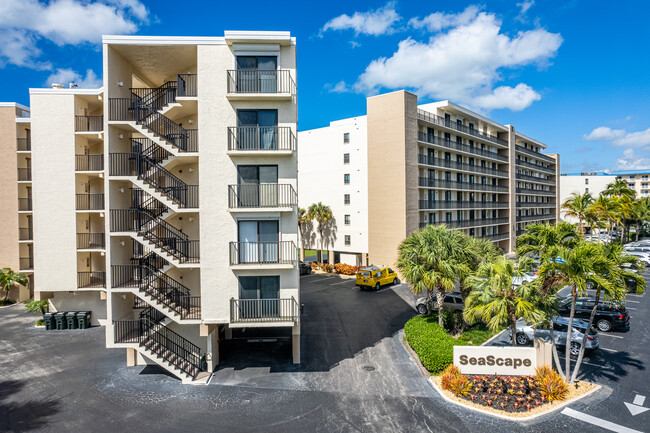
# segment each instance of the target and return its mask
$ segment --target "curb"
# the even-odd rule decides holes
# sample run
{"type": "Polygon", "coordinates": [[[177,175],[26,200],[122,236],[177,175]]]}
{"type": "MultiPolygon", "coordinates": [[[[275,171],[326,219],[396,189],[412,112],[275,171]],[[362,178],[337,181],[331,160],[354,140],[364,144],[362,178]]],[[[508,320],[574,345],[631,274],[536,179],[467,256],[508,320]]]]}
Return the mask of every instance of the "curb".
{"type": "Polygon", "coordinates": [[[592,394],[602,389],[602,385],[596,385],[596,387],[586,393],[564,402],[543,412],[542,412],[524,417],[512,417],[484,410],[467,405],[449,398],[437,385],[431,376],[428,380],[432,386],[444,400],[451,403],[464,408],[470,410],[494,417],[510,421],[518,422],[529,421],[549,414],[567,406],[592,394]]]}
{"type": "Polygon", "coordinates": [[[484,346],[501,336],[504,332],[508,331],[508,329],[507,328],[490,338],[482,344],[480,345],[483,346],[484,346]]]}

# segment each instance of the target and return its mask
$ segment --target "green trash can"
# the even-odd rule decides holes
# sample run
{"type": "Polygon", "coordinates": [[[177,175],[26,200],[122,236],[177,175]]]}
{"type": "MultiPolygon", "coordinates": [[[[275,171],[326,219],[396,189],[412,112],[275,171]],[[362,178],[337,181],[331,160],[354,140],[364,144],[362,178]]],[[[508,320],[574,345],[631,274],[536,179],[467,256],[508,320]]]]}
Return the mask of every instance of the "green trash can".
{"type": "Polygon", "coordinates": [[[54,314],[54,317],[56,325],[55,329],[60,330],[68,329],[67,328],[67,322],[65,318],[65,312],[58,312],[54,314]]]}
{"type": "Polygon", "coordinates": [[[77,312],[76,317],[79,329],[85,329],[90,327],[90,320],[91,312],[77,312]]]}
{"type": "Polygon", "coordinates": [[[77,329],[76,312],[67,312],[66,311],[65,316],[67,323],[67,328],[70,329],[77,329]]]}
{"type": "Polygon", "coordinates": [[[50,330],[55,329],[55,321],[54,317],[52,313],[44,313],[43,315],[43,319],[45,323],[45,328],[46,330],[50,330]]]}

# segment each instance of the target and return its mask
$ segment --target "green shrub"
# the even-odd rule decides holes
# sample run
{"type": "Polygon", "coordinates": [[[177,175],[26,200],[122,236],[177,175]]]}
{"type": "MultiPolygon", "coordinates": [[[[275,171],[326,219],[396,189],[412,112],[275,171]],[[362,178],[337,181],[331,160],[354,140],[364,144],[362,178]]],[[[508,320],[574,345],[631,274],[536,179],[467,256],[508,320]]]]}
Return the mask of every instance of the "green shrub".
{"type": "Polygon", "coordinates": [[[12,305],[16,302],[15,301],[7,299],[5,300],[0,300],[0,306],[7,306],[12,305]]]}
{"type": "Polygon", "coordinates": [[[44,300],[36,301],[32,299],[25,304],[25,311],[34,314],[43,314],[49,312],[49,304],[48,300],[44,300]]]}
{"type": "Polygon", "coordinates": [[[35,324],[37,326],[44,326],[45,324],[45,323],[44,319],[38,319],[35,324]]]}

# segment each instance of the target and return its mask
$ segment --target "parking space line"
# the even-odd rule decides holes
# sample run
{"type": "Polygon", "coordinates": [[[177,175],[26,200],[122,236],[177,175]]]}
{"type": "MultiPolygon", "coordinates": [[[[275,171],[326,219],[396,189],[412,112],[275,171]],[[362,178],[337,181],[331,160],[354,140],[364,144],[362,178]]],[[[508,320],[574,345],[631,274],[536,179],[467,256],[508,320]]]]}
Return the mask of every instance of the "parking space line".
{"type": "Polygon", "coordinates": [[[356,284],[356,281],[352,280],[348,280],[344,281],[336,283],[330,284],[331,285],[335,285],[346,284],[351,282],[355,282],[356,284]]]}
{"type": "Polygon", "coordinates": [[[619,351],[615,350],[602,347],[600,347],[600,349],[610,352],[611,352],[615,353],[619,351]]]}
{"type": "Polygon", "coordinates": [[[599,418],[583,413],[567,407],[568,408],[563,409],[561,413],[568,416],[593,425],[601,427],[605,429],[618,433],[642,433],[642,432],[599,418]]]}
{"type": "Polygon", "coordinates": [[[601,336],[605,336],[607,337],[623,339],[625,337],[613,335],[605,333],[600,333],[597,335],[601,336]]]}
{"type": "MultiPolygon", "coordinates": [[[[603,367],[602,365],[591,363],[583,360],[581,364],[585,364],[597,367],[603,367]]],[[[562,363],[566,362],[564,356],[557,354],[560,356],[558,356],[562,363]]],[[[575,361],[572,357],[572,361],[575,362],[575,361]]]]}
{"type": "Polygon", "coordinates": [[[638,301],[626,300],[625,303],[640,303],[640,301],[638,301]]]}
{"type": "Polygon", "coordinates": [[[637,310],[637,308],[629,307],[625,307],[629,310],[637,310]]]}

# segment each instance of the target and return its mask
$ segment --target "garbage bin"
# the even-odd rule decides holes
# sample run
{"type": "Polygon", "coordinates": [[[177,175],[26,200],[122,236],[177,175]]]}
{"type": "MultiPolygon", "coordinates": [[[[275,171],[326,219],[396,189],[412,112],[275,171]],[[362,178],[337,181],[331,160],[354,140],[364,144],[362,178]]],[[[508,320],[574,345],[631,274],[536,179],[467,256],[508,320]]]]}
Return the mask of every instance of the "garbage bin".
{"type": "Polygon", "coordinates": [[[43,319],[45,323],[45,328],[46,330],[50,330],[55,329],[55,321],[52,313],[44,313],[43,315],[43,319]]]}
{"type": "Polygon", "coordinates": [[[67,323],[65,317],[65,312],[58,312],[54,314],[54,318],[56,323],[56,328],[54,329],[61,330],[67,329],[67,323]]]}
{"type": "Polygon", "coordinates": [[[67,328],[70,329],[77,329],[77,322],[75,316],[76,316],[76,312],[67,312],[66,311],[65,316],[67,323],[67,328]]]}
{"type": "Polygon", "coordinates": [[[79,329],[85,329],[90,327],[90,320],[91,312],[77,312],[76,317],[79,329]]]}

